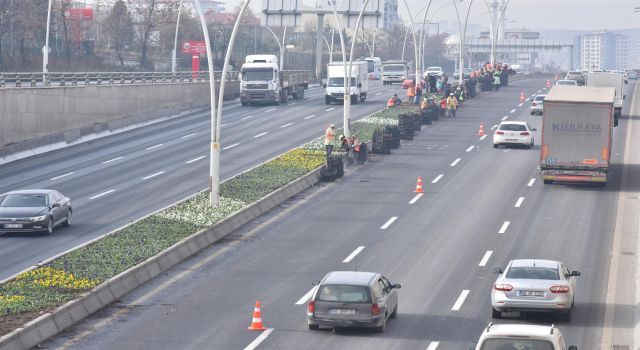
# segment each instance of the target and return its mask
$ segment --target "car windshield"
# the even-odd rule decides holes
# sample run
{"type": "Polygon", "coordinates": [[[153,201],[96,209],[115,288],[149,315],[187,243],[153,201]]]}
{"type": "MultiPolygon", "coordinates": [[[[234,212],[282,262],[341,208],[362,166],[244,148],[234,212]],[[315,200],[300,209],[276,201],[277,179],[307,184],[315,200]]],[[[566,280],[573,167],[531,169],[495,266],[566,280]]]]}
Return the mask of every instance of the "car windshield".
{"type": "Polygon", "coordinates": [[[499,130],[506,131],[526,131],[526,129],[525,125],[519,124],[502,124],[501,126],[500,124],[499,130]]]}
{"type": "Polygon", "coordinates": [[[325,285],[320,287],[316,300],[319,301],[352,302],[366,303],[371,301],[369,292],[367,287],[361,286],[338,285],[325,285]]]}
{"type": "Polygon", "coordinates": [[[387,65],[383,66],[383,70],[386,72],[401,72],[405,71],[405,67],[404,65],[396,64],[394,65],[387,65]]]}
{"type": "Polygon", "coordinates": [[[545,340],[523,339],[486,339],[482,345],[481,350],[554,350],[554,345],[550,342],[545,340]]]}
{"type": "MultiPolygon", "coordinates": [[[[344,85],[344,78],[342,77],[330,77],[328,81],[328,86],[333,87],[343,87],[344,85]]],[[[355,79],[353,76],[351,79],[351,83],[350,83],[352,87],[355,87],[356,84],[355,79]]]]}
{"type": "Polygon", "coordinates": [[[268,81],[273,79],[273,70],[269,69],[270,70],[246,70],[242,72],[243,80],[248,81],[268,81]]]}
{"type": "Polygon", "coordinates": [[[506,275],[506,279],[527,279],[550,280],[560,280],[559,276],[558,269],[549,267],[525,266],[520,267],[510,267],[506,275]]]}
{"type": "Polygon", "coordinates": [[[544,100],[546,96],[542,96],[538,95],[539,96],[536,96],[534,100],[537,101],[544,101],[544,100]]]}
{"type": "Polygon", "coordinates": [[[47,206],[48,198],[47,194],[8,194],[0,197],[0,207],[42,207],[47,206]]]}

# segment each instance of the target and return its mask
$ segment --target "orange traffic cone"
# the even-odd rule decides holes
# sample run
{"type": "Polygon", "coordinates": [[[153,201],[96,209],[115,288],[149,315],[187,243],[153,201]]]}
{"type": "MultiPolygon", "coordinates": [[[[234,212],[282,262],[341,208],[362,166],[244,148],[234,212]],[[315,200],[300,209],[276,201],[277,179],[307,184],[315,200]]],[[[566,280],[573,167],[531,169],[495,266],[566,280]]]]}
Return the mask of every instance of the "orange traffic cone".
{"type": "Polygon", "coordinates": [[[551,81],[549,80],[547,80],[546,85],[547,88],[550,88],[551,86],[551,81]]]}
{"type": "Polygon", "coordinates": [[[418,176],[416,187],[415,191],[413,192],[418,193],[424,193],[423,188],[423,184],[422,177],[420,176],[418,176]]]}
{"type": "Polygon", "coordinates": [[[483,123],[481,123],[478,131],[478,136],[485,136],[484,127],[483,123]]]}
{"type": "Polygon", "coordinates": [[[523,103],[525,100],[525,96],[524,92],[521,92],[520,97],[520,103],[523,103]]]}
{"type": "Polygon", "coordinates": [[[263,326],[261,315],[260,305],[260,301],[258,300],[257,299],[255,306],[253,314],[252,322],[250,327],[247,328],[250,330],[263,330],[267,329],[263,326]]]}

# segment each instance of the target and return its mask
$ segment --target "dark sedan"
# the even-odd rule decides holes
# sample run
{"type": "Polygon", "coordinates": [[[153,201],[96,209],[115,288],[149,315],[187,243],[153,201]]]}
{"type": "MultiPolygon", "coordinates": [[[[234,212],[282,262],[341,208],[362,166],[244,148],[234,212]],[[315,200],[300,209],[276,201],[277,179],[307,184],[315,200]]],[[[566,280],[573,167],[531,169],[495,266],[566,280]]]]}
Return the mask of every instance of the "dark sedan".
{"type": "Polygon", "coordinates": [[[70,199],[55,190],[40,189],[38,190],[22,190],[10,192],[0,195],[0,232],[41,232],[49,235],[53,233],[55,227],[59,225],[70,226],[72,221],[72,209],[70,199]]]}

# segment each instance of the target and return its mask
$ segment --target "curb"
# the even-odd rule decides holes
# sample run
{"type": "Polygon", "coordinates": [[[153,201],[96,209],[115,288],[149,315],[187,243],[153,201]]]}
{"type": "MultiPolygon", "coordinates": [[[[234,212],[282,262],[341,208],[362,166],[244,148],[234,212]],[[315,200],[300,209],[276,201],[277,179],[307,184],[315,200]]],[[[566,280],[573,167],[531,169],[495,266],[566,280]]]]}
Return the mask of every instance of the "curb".
{"type": "Polygon", "coordinates": [[[311,187],[319,181],[321,166],[307,174],[295,180],[215,224],[188,237],[168,248],[159,254],[109,279],[78,299],[70,301],[49,313],[45,314],[4,336],[0,337],[0,350],[14,350],[29,349],[84,319],[104,307],[114,302],[127,293],[132,291],[151,279],[166,271],[196,253],[225,237],[232,232],[301,192],[311,187]]]}

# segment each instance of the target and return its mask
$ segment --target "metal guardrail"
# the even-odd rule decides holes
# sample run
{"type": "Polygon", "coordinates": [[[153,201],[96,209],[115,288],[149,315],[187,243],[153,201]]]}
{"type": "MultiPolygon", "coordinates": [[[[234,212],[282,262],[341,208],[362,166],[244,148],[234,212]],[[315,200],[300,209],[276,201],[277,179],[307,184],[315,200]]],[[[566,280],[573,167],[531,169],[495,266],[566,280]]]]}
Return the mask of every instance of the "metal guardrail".
{"type": "MultiPolygon", "coordinates": [[[[113,85],[136,84],[155,84],[178,83],[199,83],[209,81],[209,75],[208,71],[200,71],[194,72],[187,71],[174,73],[168,72],[52,72],[44,74],[40,72],[15,73],[7,72],[0,72],[0,88],[43,87],[85,86],[90,85],[113,85]]],[[[239,72],[227,72],[227,81],[237,81],[239,77],[239,72]]],[[[220,81],[222,76],[222,72],[214,72],[215,81],[220,81]]]]}

